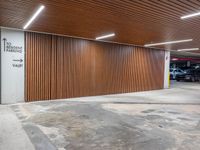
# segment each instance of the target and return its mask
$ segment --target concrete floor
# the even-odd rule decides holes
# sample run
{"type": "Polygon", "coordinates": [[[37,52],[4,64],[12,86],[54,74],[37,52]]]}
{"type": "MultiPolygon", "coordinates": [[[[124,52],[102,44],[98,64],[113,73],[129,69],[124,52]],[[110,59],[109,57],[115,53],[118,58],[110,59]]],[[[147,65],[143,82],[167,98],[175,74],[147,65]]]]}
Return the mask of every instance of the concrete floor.
{"type": "Polygon", "coordinates": [[[45,102],[39,102],[2,106],[0,108],[0,150],[9,150],[13,149],[18,150],[40,149],[51,150],[57,149],[62,150],[66,149],[69,150],[129,150],[200,150],[200,83],[181,83],[173,83],[171,89],[151,91],[152,92],[143,92],[103,96],[79,98],[64,100],[45,102]],[[13,130],[16,125],[17,131],[13,130]],[[16,137],[17,142],[13,142],[16,137]],[[13,139],[10,142],[9,138],[13,139]]]}

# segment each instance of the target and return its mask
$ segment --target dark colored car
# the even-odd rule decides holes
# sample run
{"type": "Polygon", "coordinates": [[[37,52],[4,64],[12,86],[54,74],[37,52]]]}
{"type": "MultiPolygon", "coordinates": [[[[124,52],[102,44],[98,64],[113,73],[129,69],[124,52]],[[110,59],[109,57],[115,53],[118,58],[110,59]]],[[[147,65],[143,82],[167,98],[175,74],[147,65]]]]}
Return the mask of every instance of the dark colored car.
{"type": "Polygon", "coordinates": [[[175,80],[177,75],[185,73],[184,71],[178,68],[170,68],[170,80],[175,80]]]}
{"type": "Polygon", "coordinates": [[[190,69],[185,72],[187,73],[184,73],[176,75],[176,80],[178,81],[182,80],[186,81],[190,81],[195,82],[196,81],[200,81],[200,69],[190,69]]]}

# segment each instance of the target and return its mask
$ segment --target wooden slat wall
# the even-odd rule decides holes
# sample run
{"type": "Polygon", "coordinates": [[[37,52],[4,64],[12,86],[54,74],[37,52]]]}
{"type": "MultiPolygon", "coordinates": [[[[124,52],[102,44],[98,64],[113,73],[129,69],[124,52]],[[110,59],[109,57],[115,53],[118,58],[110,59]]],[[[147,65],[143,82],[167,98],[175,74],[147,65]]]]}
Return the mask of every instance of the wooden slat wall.
{"type": "Polygon", "coordinates": [[[26,85],[26,99],[28,100],[35,99],[33,100],[47,99],[51,99],[51,88],[51,70],[52,68],[50,62],[51,64],[52,58],[51,60],[52,52],[52,47],[51,42],[52,44],[52,38],[50,35],[36,34],[28,33],[30,34],[26,34],[26,85]]]}
{"type": "Polygon", "coordinates": [[[76,97],[97,95],[141,91],[159,89],[163,89],[164,71],[164,51],[155,50],[147,48],[136,47],[116,44],[105,43],[85,40],[58,36],[27,32],[26,35],[26,101],[46,100],[76,97]]]}

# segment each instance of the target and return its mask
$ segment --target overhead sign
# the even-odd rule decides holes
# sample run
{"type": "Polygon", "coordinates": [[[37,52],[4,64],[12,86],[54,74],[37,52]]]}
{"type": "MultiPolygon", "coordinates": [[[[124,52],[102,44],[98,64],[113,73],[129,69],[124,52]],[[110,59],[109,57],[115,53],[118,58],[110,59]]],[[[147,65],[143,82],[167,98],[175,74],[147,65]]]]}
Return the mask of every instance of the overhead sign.
{"type": "Polygon", "coordinates": [[[1,103],[14,103],[24,101],[24,32],[20,31],[18,31],[2,28],[1,31],[1,103]]]}

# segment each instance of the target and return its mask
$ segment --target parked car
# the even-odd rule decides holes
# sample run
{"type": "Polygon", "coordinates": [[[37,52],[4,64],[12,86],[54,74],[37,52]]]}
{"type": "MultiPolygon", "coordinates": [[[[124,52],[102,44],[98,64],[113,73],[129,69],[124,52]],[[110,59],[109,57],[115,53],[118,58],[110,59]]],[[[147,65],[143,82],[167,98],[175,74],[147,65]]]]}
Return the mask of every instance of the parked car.
{"type": "Polygon", "coordinates": [[[170,78],[171,80],[175,80],[177,75],[179,75],[180,73],[180,75],[185,73],[187,73],[182,70],[178,68],[170,68],[170,78]]]}
{"type": "Polygon", "coordinates": [[[186,71],[186,73],[176,75],[176,80],[179,81],[183,80],[186,81],[190,81],[195,82],[196,81],[200,81],[200,69],[190,69],[186,71]]]}

